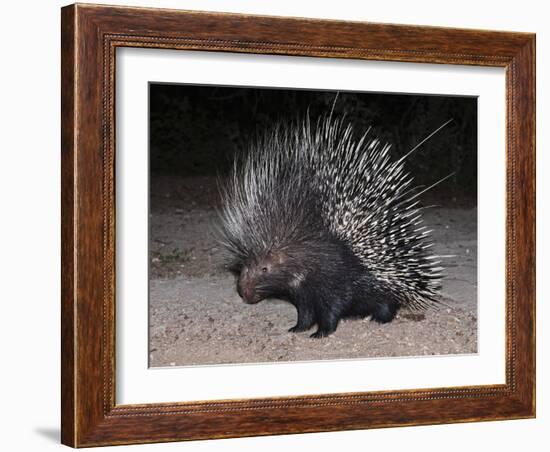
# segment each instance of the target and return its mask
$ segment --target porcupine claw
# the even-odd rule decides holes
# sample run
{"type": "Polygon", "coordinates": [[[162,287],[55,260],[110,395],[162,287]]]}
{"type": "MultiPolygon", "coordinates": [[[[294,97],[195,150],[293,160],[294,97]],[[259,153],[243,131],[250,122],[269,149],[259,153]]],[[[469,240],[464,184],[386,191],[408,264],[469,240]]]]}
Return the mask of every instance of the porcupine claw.
{"type": "Polygon", "coordinates": [[[330,332],[322,330],[317,330],[316,332],[310,335],[310,338],[318,339],[323,338],[328,336],[333,333],[331,332],[330,332]]]}
{"type": "Polygon", "coordinates": [[[307,327],[302,325],[296,324],[296,325],[288,329],[288,332],[297,333],[306,331],[310,329],[310,327],[307,327]]]}

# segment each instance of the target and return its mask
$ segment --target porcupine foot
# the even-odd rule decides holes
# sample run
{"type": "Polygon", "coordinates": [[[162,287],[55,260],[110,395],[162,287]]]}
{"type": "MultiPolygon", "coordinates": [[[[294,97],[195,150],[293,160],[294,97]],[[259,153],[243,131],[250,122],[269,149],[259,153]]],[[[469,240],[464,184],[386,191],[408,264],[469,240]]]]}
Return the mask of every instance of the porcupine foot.
{"type": "Polygon", "coordinates": [[[313,319],[306,321],[303,320],[299,317],[297,322],[295,326],[292,327],[287,331],[295,333],[302,332],[306,331],[312,328],[312,327],[315,323],[313,319]]]}
{"type": "Polygon", "coordinates": [[[318,329],[316,332],[310,335],[310,338],[318,339],[326,337],[330,335],[334,331],[329,332],[318,329]]]}
{"type": "Polygon", "coordinates": [[[298,323],[296,325],[288,329],[288,332],[297,333],[306,331],[310,329],[313,325],[314,324],[308,325],[302,325],[298,323]]]}
{"type": "Polygon", "coordinates": [[[314,333],[309,336],[316,339],[321,338],[328,336],[333,333],[336,329],[338,325],[340,318],[338,314],[334,312],[326,313],[322,316],[318,322],[318,330],[314,333]]]}
{"type": "Polygon", "coordinates": [[[299,319],[296,324],[295,326],[291,327],[288,331],[290,332],[297,333],[306,331],[312,328],[312,327],[315,323],[312,319],[312,321],[307,323],[299,321],[301,320],[299,319]]]}

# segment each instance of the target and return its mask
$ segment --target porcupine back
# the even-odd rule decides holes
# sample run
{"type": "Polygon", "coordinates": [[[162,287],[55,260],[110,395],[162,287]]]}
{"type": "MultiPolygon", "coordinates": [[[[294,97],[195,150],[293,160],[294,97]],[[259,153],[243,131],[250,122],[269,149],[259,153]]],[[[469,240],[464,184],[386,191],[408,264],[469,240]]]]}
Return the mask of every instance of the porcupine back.
{"type": "Polygon", "coordinates": [[[333,236],[347,243],[366,269],[373,275],[375,283],[390,291],[401,304],[412,309],[422,309],[436,302],[436,291],[440,284],[441,273],[438,257],[430,253],[431,243],[428,230],[422,224],[422,209],[418,199],[422,188],[413,186],[413,179],[404,167],[406,158],[410,153],[395,161],[391,160],[389,144],[383,144],[368,130],[358,139],[350,123],[331,114],[312,125],[309,118],[288,128],[279,126],[256,141],[243,157],[236,159],[230,181],[223,194],[225,201],[222,214],[225,244],[237,261],[274,250],[321,241],[333,236]]]}

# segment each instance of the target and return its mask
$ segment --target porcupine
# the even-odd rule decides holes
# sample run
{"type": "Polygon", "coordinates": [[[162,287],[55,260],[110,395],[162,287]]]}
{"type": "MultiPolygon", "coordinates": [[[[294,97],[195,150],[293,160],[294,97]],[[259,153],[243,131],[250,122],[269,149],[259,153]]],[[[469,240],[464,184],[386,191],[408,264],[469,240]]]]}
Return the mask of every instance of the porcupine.
{"type": "Polygon", "coordinates": [[[277,126],[257,139],[246,154],[236,158],[230,175],[221,188],[222,203],[221,222],[222,243],[230,256],[229,268],[237,277],[237,292],[246,303],[255,304],[267,298],[288,300],[297,309],[297,323],[288,331],[301,332],[318,325],[311,337],[319,338],[334,333],[341,318],[363,318],[368,316],[380,323],[390,322],[402,306],[418,311],[437,303],[442,271],[438,257],[430,252],[432,244],[427,228],[422,225],[422,208],[418,198],[425,190],[413,185],[413,179],[404,167],[406,157],[435,132],[398,160],[391,161],[390,146],[373,137],[370,128],[361,136],[356,136],[352,125],[344,118],[334,118],[332,112],[312,124],[308,116],[302,121],[295,121],[291,127],[277,126]]]}

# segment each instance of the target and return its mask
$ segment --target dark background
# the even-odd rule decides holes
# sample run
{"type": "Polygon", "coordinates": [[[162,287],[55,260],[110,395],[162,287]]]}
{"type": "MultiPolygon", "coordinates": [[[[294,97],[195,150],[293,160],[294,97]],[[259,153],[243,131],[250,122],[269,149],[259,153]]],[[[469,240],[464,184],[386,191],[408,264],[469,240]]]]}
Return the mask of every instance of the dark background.
{"type": "MultiPolygon", "coordinates": [[[[150,83],[150,166],[152,175],[189,176],[212,176],[226,173],[235,152],[246,147],[248,140],[275,123],[293,120],[304,116],[308,109],[312,120],[332,109],[336,92],[287,89],[202,86],[150,83]]],[[[371,125],[379,138],[392,144],[392,154],[395,159],[405,153],[449,119],[454,120],[407,158],[406,166],[418,185],[430,185],[448,175],[455,174],[427,195],[444,203],[475,203],[477,195],[477,99],[472,97],[421,95],[405,95],[345,92],[341,91],[333,108],[336,114],[345,114],[354,125],[358,136],[371,125]]]]}

